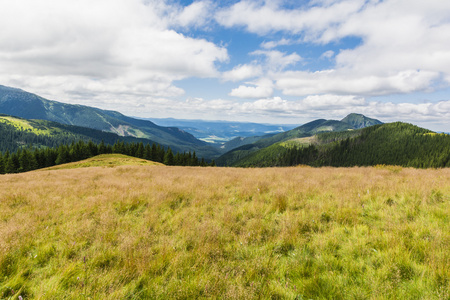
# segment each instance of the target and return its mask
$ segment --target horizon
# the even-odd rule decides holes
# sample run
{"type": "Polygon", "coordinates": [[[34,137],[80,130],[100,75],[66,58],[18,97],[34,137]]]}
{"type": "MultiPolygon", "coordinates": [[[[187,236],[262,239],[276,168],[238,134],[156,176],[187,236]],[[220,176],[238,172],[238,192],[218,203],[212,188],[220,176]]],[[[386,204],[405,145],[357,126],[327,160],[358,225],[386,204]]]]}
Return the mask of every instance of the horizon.
{"type": "Polygon", "coordinates": [[[385,123],[401,121],[439,132],[450,132],[450,3],[437,0],[425,3],[419,0],[312,0],[299,2],[290,0],[233,0],[217,3],[210,0],[168,0],[146,1],[140,0],[50,1],[17,0],[5,6],[0,13],[0,25],[8,30],[0,31],[0,84],[21,89],[53,101],[95,107],[141,118],[166,118],[285,125],[302,124],[320,118],[340,120],[350,113],[358,113],[385,123]]]}

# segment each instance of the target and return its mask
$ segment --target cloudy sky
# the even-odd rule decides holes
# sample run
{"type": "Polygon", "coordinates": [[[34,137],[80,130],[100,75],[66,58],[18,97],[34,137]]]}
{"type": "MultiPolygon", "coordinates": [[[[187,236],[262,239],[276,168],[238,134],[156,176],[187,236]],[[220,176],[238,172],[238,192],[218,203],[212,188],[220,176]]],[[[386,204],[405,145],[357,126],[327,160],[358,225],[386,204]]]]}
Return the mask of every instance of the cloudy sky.
{"type": "Polygon", "coordinates": [[[52,100],[116,110],[128,115],[143,117],[168,117],[300,124],[317,118],[340,119],[352,111],[387,122],[401,120],[439,131],[450,131],[450,1],[432,0],[227,0],[220,1],[200,0],[0,0],[0,84],[24,89],[52,100]]]}

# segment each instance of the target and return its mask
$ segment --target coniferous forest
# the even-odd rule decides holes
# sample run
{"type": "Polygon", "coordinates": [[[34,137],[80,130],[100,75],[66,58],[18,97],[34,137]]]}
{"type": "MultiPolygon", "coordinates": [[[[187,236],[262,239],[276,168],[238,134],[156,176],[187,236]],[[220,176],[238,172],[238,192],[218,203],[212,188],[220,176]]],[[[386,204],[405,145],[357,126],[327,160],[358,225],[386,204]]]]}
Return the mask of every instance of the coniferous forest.
{"type": "Polygon", "coordinates": [[[450,166],[450,134],[438,134],[410,124],[397,122],[387,124],[371,126],[355,132],[348,132],[326,133],[317,135],[318,143],[307,146],[295,146],[287,147],[279,145],[274,145],[262,151],[256,153],[237,162],[235,166],[249,167],[292,166],[303,164],[316,167],[325,166],[341,167],[362,166],[372,166],[380,164],[419,168],[441,168],[450,166]]]}
{"type": "Polygon", "coordinates": [[[73,142],[69,145],[63,144],[55,148],[44,148],[40,149],[26,148],[19,149],[17,152],[11,153],[7,150],[3,155],[0,151],[0,174],[25,172],[33,170],[61,164],[78,161],[102,154],[117,153],[162,163],[166,165],[193,166],[215,166],[214,160],[209,164],[203,159],[198,158],[195,152],[179,153],[174,154],[170,147],[166,149],[158,144],[130,143],[126,143],[122,141],[118,141],[113,145],[102,143],[96,144],[91,141],[87,143],[81,140],[77,142],[73,142]]]}

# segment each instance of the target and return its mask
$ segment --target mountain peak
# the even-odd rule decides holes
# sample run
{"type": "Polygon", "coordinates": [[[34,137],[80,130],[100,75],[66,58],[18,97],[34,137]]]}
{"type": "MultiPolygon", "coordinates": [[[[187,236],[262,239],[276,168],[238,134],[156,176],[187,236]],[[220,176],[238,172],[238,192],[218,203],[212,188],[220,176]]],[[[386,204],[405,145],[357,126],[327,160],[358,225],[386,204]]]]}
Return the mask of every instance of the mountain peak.
{"type": "Polygon", "coordinates": [[[376,119],[369,118],[361,114],[353,113],[352,113],[348,115],[343,119],[340,121],[350,125],[355,129],[363,128],[375,125],[382,124],[384,124],[382,122],[376,119]]]}

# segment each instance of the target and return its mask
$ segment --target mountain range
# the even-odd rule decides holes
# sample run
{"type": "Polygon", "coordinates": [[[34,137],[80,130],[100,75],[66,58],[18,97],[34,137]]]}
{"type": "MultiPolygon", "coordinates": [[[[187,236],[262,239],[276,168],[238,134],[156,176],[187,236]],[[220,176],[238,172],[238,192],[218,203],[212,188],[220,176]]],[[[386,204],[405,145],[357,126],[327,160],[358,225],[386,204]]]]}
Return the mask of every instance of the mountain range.
{"type": "Polygon", "coordinates": [[[199,140],[189,133],[174,127],[165,127],[159,126],[150,121],[132,118],[115,111],[105,110],[88,106],[67,104],[55,101],[48,100],[36,95],[19,89],[2,86],[0,84],[0,113],[19,117],[27,119],[38,119],[51,121],[69,125],[81,126],[108,132],[115,133],[120,136],[128,136],[139,138],[147,139],[165,146],[169,146],[177,151],[196,151],[199,156],[208,157],[214,157],[220,154],[219,150],[205,142],[199,140]]]}
{"type": "Polygon", "coordinates": [[[386,164],[394,164],[417,167],[444,167],[450,165],[450,134],[438,134],[413,125],[399,122],[384,124],[380,121],[360,114],[351,113],[341,120],[318,119],[294,128],[288,125],[276,125],[215,121],[160,119],[154,119],[159,125],[149,120],[128,117],[118,112],[80,105],[65,104],[60,102],[48,100],[25,91],[0,85],[0,152],[15,151],[21,148],[31,146],[35,148],[50,147],[71,143],[80,140],[111,144],[120,141],[134,143],[151,144],[155,143],[179,153],[195,152],[198,157],[216,161],[217,165],[247,167],[286,166],[300,164],[319,166],[327,165],[340,166],[386,164]],[[162,123],[171,127],[160,126],[162,123]],[[180,125],[181,129],[172,125],[180,125]]]}
{"type": "Polygon", "coordinates": [[[249,155],[254,152],[261,150],[275,144],[301,138],[310,137],[323,132],[337,132],[350,131],[383,123],[381,121],[358,114],[353,113],[340,120],[332,120],[320,119],[312,121],[308,123],[285,132],[273,135],[260,137],[255,141],[250,142],[239,147],[235,148],[224,154],[217,160],[217,165],[232,165],[237,161],[249,155]]]}

